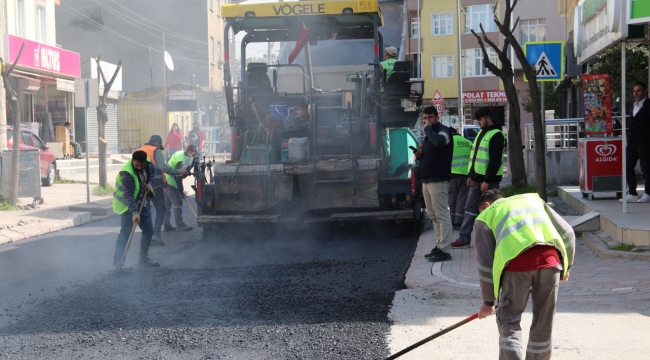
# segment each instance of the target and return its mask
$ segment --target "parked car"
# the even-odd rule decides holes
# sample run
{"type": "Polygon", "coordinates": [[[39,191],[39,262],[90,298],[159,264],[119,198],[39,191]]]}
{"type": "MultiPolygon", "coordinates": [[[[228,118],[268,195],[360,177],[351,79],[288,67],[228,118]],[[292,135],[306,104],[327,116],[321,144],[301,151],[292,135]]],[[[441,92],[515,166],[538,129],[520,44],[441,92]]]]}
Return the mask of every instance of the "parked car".
{"type": "MultiPolygon", "coordinates": [[[[42,186],[50,186],[54,184],[56,173],[56,159],[55,154],[50,151],[48,146],[42,141],[38,135],[29,129],[25,128],[20,128],[20,150],[34,150],[38,149],[40,153],[40,167],[42,186]]],[[[7,128],[7,145],[8,149],[12,149],[13,145],[13,129],[9,125],[7,128]]]]}
{"type": "Polygon", "coordinates": [[[475,125],[470,125],[466,126],[463,126],[463,132],[462,136],[469,140],[473,142],[477,135],[480,130],[480,127],[475,125]]]}

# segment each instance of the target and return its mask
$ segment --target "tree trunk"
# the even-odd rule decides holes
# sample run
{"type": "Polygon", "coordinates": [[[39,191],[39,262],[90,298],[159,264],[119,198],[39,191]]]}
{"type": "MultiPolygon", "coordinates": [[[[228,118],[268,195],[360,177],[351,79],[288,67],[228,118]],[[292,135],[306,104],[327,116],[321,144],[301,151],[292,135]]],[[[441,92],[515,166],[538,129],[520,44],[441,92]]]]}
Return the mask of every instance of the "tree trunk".
{"type": "Polygon", "coordinates": [[[11,95],[11,102],[13,122],[13,137],[12,158],[10,178],[10,189],[9,200],[11,205],[15,206],[17,203],[18,194],[20,151],[20,132],[21,114],[20,107],[17,100],[17,96],[15,92],[12,88],[9,79],[5,79],[5,84],[7,92],[11,95]]]}
{"type": "Polygon", "coordinates": [[[107,112],[105,102],[101,98],[99,106],[97,108],[98,131],[98,151],[99,169],[99,186],[105,188],[107,184],[107,161],[106,156],[107,150],[107,146],[105,134],[105,126],[108,120],[107,116],[107,112]]]}
{"type": "Polygon", "coordinates": [[[506,93],[511,109],[509,116],[507,145],[508,149],[508,172],[511,178],[511,184],[518,186],[522,186],[527,184],[527,178],[521,138],[520,116],[519,101],[517,95],[517,91],[514,84],[513,79],[509,79],[503,82],[506,93]]]}
{"type": "Polygon", "coordinates": [[[541,102],[539,94],[537,90],[537,83],[529,80],[529,87],[531,95],[532,110],[533,116],[535,163],[535,180],[537,193],[545,202],[547,199],[545,158],[546,148],[546,144],[544,126],[544,121],[541,114],[541,102]]]}

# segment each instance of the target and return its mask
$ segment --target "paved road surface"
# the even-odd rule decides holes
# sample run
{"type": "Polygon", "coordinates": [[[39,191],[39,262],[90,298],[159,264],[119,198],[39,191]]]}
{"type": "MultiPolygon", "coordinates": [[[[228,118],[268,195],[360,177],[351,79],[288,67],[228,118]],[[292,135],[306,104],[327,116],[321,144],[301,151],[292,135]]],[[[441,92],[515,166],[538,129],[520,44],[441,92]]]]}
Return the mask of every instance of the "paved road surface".
{"type": "MultiPolygon", "coordinates": [[[[197,358],[204,359],[377,359],[388,355],[387,339],[390,328],[388,313],[396,290],[400,289],[415,246],[416,237],[403,235],[403,228],[374,226],[349,230],[318,228],[316,233],[283,231],[275,234],[261,229],[251,229],[237,237],[228,232],[211,242],[202,242],[200,231],[164,233],[165,247],[152,249],[150,257],[161,262],[163,268],[152,270],[136,270],[130,277],[114,277],[107,274],[118,229],[118,218],[107,220],[0,247],[0,347],[0,357],[14,359],[164,358],[177,359],[197,358]]],[[[126,264],[135,265],[139,244],[138,233],[126,264]]]]}

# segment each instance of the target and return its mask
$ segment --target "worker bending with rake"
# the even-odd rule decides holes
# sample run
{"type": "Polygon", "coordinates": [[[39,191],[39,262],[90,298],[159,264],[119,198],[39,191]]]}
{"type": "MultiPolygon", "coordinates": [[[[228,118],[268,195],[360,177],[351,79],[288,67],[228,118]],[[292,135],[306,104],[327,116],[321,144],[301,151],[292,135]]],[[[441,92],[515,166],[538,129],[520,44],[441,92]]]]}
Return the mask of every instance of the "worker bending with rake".
{"type": "Polygon", "coordinates": [[[195,158],[197,155],[198,150],[196,145],[189,145],[185,151],[179,151],[173,154],[168,163],[169,166],[180,171],[185,170],[186,174],[179,176],[174,176],[167,173],[165,175],[168,186],[164,189],[165,199],[167,210],[164,220],[164,230],[167,231],[177,230],[182,231],[189,231],[193,229],[182,221],[182,206],[185,195],[182,182],[182,179],[188,175],[194,165],[195,158]],[[176,228],[171,225],[171,215],[173,209],[176,228]]]}
{"type": "Polygon", "coordinates": [[[570,225],[555,212],[536,194],[526,194],[507,197],[500,190],[486,190],[479,199],[479,214],[474,225],[476,255],[483,303],[478,311],[478,318],[483,319],[495,311],[495,300],[499,299],[496,314],[499,333],[499,359],[511,359],[542,360],[551,359],[552,343],[552,330],[558,292],[558,284],[569,280],[569,270],[574,261],[575,235],[570,225]],[[533,316],[528,343],[524,350],[520,322],[530,294],[532,298],[533,316]]]}
{"type": "Polygon", "coordinates": [[[138,224],[142,232],[140,245],[139,266],[144,267],[158,267],[159,263],[149,260],[148,253],[153,233],[152,218],[150,208],[146,203],[146,194],[154,194],[152,185],[156,170],[147,160],[147,155],[144,151],[138,150],[133,153],[131,160],[122,167],[115,180],[115,190],[113,196],[113,209],[115,213],[121,216],[121,227],[116,243],[112,270],[116,270],[123,264],[122,259],[133,228],[138,224]]]}

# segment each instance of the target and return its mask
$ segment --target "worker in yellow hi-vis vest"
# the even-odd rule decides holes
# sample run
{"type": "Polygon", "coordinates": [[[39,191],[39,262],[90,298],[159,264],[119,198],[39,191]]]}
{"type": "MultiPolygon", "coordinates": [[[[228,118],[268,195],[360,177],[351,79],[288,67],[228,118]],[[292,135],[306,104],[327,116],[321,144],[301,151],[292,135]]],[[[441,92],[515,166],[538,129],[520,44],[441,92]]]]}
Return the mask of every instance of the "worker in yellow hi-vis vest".
{"type": "Polygon", "coordinates": [[[451,243],[451,248],[469,248],[474,222],[478,214],[479,199],[482,193],[490,189],[498,189],[503,173],[503,153],[505,146],[505,138],[499,121],[493,119],[491,109],[483,106],[476,111],[474,117],[481,128],[475,139],[470,151],[470,158],[468,168],[468,176],[467,185],[470,187],[458,239],[451,243]]]}
{"type": "Polygon", "coordinates": [[[534,193],[513,196],[506,198],[500,190],[486,190],[479,199],[479,214],[474,226],[477,265],[482,299],[477,318],[482,319],[492,314],[498,299],[496,314],[499,333],[499,359],[523,359],[550,360],[553,346],[552,341],[553,322],[557,299],[559,282],[568,281],[570,268],[574,261],[575,245],[575,234],[571,226],[534,193]],[[520,321],[527,304],[531,296],[533,317],[528,342],[525,348],[520,321]]]}
{"type": "Polygon", "coordinates": [[[185,196],[182,181],[183,178],[187,176],[194,166],[194,161],[198,150],[196,145],[192,144],[187,147],[185,151],[179,151],[173,154],[168,163],[169,166],[180,171],[182,169],[186,171],[186,174],[179,176],[174,176],[166,173],[165,176],[168,186],[164,188],[165,200],[167,211],[163,223],[163,227],[164,231],[170,231],[173,229],[180,231],[189,231],[193,229],[185,223],[182,218],[182,207],[185,196]],[[174,213],[175,229],[171,223],[171,217],[172,209],[174,213]]]}
{"type": "Polygon", "coordinates": [[[455,128],[450,128],[454,145],[451,169],[451,177],[449,181],[449,187],[448,200],[452,221],[453,229],[459,230],[463,220],[465,207],[469,188],[467,184],[470,153],[472,142],[458,133],[455,128]]]}

